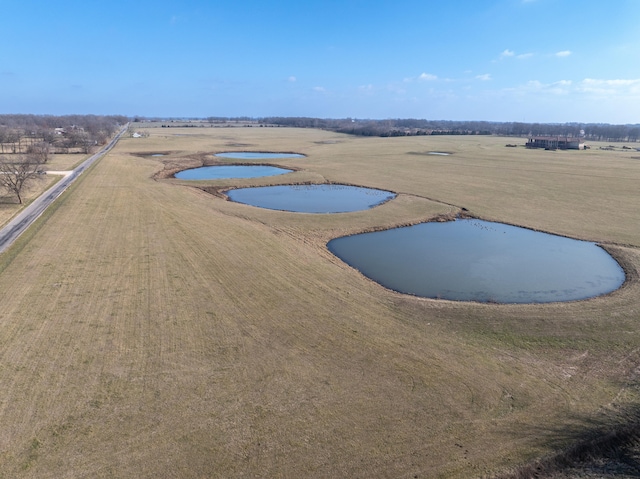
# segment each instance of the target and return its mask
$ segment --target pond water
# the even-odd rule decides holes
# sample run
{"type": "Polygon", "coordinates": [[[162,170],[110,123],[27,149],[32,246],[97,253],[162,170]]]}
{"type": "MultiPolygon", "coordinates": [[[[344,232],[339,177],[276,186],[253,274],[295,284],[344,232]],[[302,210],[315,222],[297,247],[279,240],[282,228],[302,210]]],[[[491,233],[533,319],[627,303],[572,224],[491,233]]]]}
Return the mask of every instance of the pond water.
{"type": "Polygon", "coordinates": [[[338,213],[358,211],[371,208],[395,197],[396,195],[388,191],[337,184],[316,184],[314,185],[290,185],[244,188],[231,190],[226,193],[232,201],[268,209],[309,213],[338,213]]]}
{"type": "Polygon", "coordinates": [[[366,276],[392,290],[423,297],[465,301],[512,303],[540,303],[586,299],[616,290],[624,283],[625,276],[621,267],[606,251],[595,244],[498,223],[470,219],[441,223],[426,223],[378,232],[361,234],[335,239],[328,243],[329,250],[348,264],[362,272],[366,276]]]}
{"type": "Polygon", "coordinates": [[[229,179],[232,178],[253,178],[279,175],[292,172],[294,170],[265,165],[217,165],[215,166],[208,166],[184,170],[175,174],[175,178],[187,180],[229,179]]]}
{"type": "Polygon", "coordinates": [[[428,152],[429,155],[433,155],[448,156],[451,154],[447,152],[445,152],[432,151],[428,152]]]}
{"type": "Polygon", "coordinates": [[[215,156],[220,157],[235,159],[244,159],[248,160],[253,159],[266,159],[289,158],[304,158],[306,155],[291,153],[280,153],[258,152],[224,152],[215,154],[215,156]]]}

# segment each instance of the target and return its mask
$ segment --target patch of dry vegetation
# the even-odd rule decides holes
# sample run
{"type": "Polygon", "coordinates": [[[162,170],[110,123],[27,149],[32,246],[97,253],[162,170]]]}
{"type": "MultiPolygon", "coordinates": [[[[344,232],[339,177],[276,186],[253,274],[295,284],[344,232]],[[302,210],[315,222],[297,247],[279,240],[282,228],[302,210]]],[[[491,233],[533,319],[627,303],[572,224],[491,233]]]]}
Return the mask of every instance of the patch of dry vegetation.
{"type": "Polygon", "coordinates": [[[355,232],[418,222],[467,209],[471,215],[607,243],[632,273],[640,268],[640,228],[634,196],[640,176],[640,165],[622,152],[543,152],[504,148],[504,139],[461,137],[355,138],[322,131],[281,128],[151,129],[149,138],[126,138],[64,195],[62,203],[0,273],[0,476],[13,477],[376,477],[479,477],[505,471],[574,443],[593,424],[614,424],[622,410],[638,403],[640,290],[637,277],[615,293],[586,301],[540,305],[504,305],[425,300],[389,292],[332,256],[325,247],[327,239],[355,232]],[[265,210],[226,201],[201,189],[303,182],[342,182],[396,191],[398,198],[370,211],[332,215],[298,214],[265,210]],[[270,178],[193,183],[155,176],[165,167],[198,166],[234,143],[255,151],[297,151],[308,157],[276,162],[300,169],[293,174],[270,178]],[[452,151],[450,156],[410,155],[416,151],[452,151]],[[169,157],[150,157],[155,152],[170,152],[169,157]]]}
{"type": "MultiPolygon", "coordinates": [[[[30,182],[26,184],[21,193],[23,200],[23,204],[19,204],[16,200],[15,194],[9,191],[5,190],[0,191],[0,225],[4,225],[23,209],[28,204],[60,180],[61,176],[57,175],[43,175],[37,177],[36,181],[30,182]]],[[[89,155],[79,154],[51,154],[48,161],[39,168],[45,171],[64,171],[71,170],[87,159],[89,155]]],[[[5,154],[4,157],[10,160],[13,158],[18,158],[19,155],[5,154]]]]}

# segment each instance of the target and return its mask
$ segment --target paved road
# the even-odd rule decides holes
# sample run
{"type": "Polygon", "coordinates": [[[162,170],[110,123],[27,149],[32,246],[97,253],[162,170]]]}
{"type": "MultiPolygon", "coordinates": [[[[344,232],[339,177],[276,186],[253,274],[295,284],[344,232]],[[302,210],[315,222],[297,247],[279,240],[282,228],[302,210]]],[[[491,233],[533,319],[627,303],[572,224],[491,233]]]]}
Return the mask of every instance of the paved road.
{"type": "Polygon", "coordinates": [[[128,125],[125,125],[121,131],[111,141],[111,142],[74,169],[72,173],[66,176],[51,188],[45,192],[22,211],[3,228],[0,231],[0,253],[5,251],[45,210],[51,203],[63,193],[76,178],[96,161],[110,150],[127,130],[128,125]]]}

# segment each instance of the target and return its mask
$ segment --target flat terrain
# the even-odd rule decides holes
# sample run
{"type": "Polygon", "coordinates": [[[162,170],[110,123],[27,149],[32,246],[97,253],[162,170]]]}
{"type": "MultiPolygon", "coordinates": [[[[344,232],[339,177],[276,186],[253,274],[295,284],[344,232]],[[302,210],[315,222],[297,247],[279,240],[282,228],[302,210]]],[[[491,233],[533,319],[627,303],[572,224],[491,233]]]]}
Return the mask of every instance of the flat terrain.
{"type": "Polygon", "coordinates": [[[621,149],[554,152],[505,147],[514,138],[476,137],[357,138],[316,130],[277,128],[152,128],[148,138],[125,138],[67,191],[48,214],[0,260],[0,478],[163,477],[484,477],[503,472],[572,444],[601,427],[614,427],[635,410],[640,399],[640,285],[639,152],[621,149]],[[390,292],[364,277],[326,251],[326,241],[336,236],[457,214],[462,207],[475,216],[602,243],[626,268],[629,279],[620,291],[586,301],[540,305],[475,304],[421,299],[390,292]],[[225,201],[219,192],[226,187],[328,181],[394,190],[398,198],[372,210],[338,215],[314,215],[270,211],[225,201]],[[308,157],[273,161],[275,165],[299,169],[295,173],[271,178],[188,182],[169,178],[169,171],[225,161],[211,154],[230,150],[299,152],[308,157]],[[449,156],[428,155],[429,150],[452,152],[449,156]]]}
{"type": "MultiPolygon", "coordinates": [[[[0,225],[5,224],[12,218],[26,205],[28,204],[41,194],[44,190],[50,187],[55,183],[60,180],[61,175],[42,175],[32,182],[27,183],[22,193],[24,204],[18,205],[16,195],[4,190],[0,192],[0,225]]],[[[50,156],[49,161],[40,168],[45,171],[61,171],[72,170],[91,155],[79,154],[56,154],[50,156]]],[[[0,156],[7,158],[12,158],[12,154],[0,154],[0,156]]]]}

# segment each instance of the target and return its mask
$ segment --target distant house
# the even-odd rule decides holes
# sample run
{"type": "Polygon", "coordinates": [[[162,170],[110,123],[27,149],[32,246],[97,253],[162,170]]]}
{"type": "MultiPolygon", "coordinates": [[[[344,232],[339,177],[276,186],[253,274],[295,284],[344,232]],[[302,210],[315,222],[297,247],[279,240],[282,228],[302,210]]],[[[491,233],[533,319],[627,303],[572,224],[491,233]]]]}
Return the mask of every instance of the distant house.
{"type": "Polygon", "coordinates": [[[584,138],[553,136],[545,136],[543,137],[531,137],[525,145],[528,148],[543,148],[549,150],[553,150],[560,149],[564,150],[569,149],[576,149],[574,150],[584,149],[584,138]]]}

